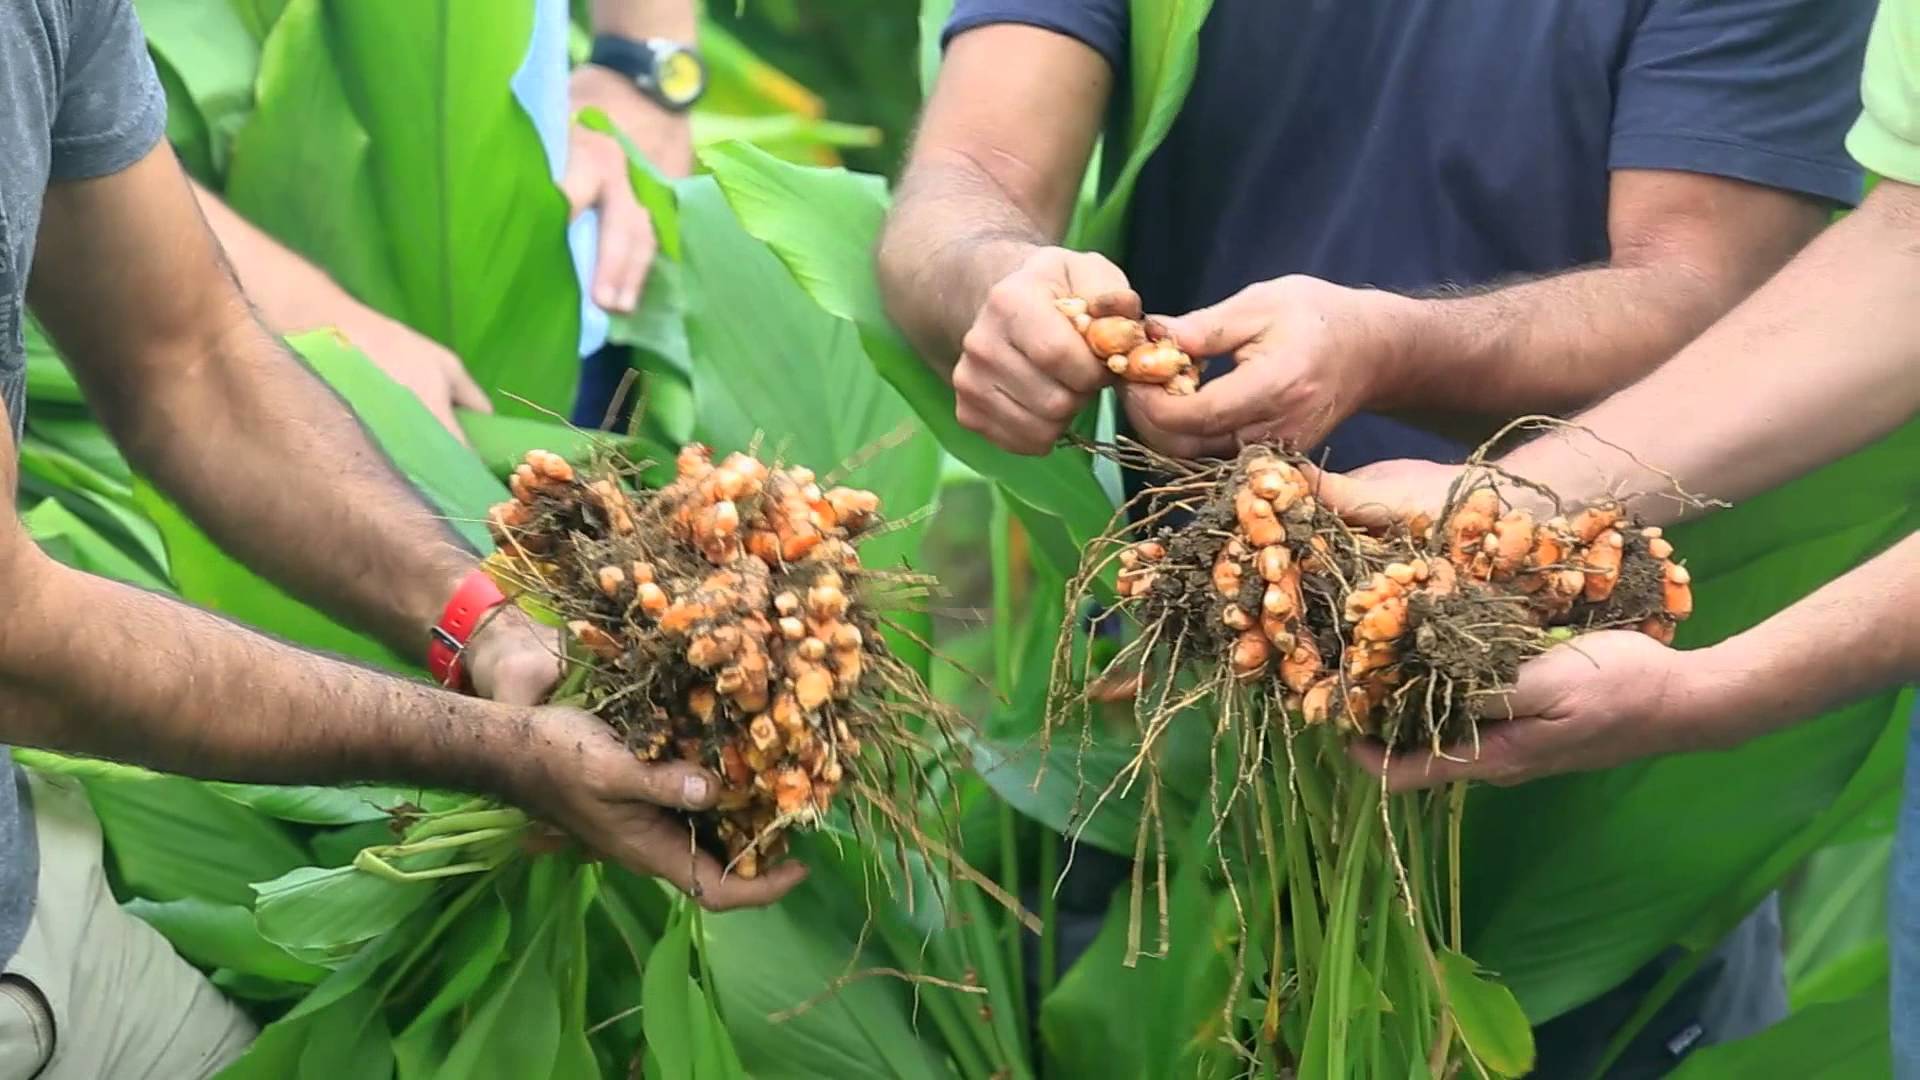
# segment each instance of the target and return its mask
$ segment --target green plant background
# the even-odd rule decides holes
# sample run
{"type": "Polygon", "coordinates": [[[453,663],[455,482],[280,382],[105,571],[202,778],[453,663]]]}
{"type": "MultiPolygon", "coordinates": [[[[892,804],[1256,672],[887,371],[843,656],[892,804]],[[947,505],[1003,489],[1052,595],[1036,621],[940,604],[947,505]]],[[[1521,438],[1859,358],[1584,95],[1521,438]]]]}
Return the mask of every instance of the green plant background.
{"type": "MultiPolygon", "coordinates": [[[[873,877],[863,840],[835,832],[802,845],[816,872],[795,896],[770,910],[707,916],[653,883],[563,854],[507,858],[481,873],[401,883],[354,869],[362,848],[392,842],[383,808],[405,803],[450,816],[466,811],[450,793],[216,785],[21,750],[23,762],[82,775],[105,830],[116,894],[269,1025],[232,1077],[1114,1076],[1235,1075],[1239,1065],[1212,1042],[1232,944],[1221,897],[1196,865],[1175,865],[1169,958],[1122,967],[1124,902],[1085,957],[1055,977],[1053,933],[1034,939],[976,890],[935,888],[940,872],[907,856],[914,904],[873,877]]],[[[635,344],[647,402],[630,445],[645,453],[693,436],[729,449],[763,436],[795,459],[826,465],[885,444],[855,475],[896,510],[925,516],[867,553],[939,572],[955,594],[922,629],[989,687],[914,652],[939,691],[980,718],[973,772],[951,773],[924,803],[958,808],[958,848],[1047,917],[1076,792],[1056,766],[1036,789],[1036,732],[1066,575],[1113,507],[1083,456],[1013,457],[957,427],[949,391],[916,358],[882,312],[868,258],[921,88],[935,73],[941,3],[758,0],[714,6],[700,29],[716,82],[697,117],[698,175],[667,182],[636,157],[632,176],[663,243],[642,313],[616,324],[615,338],[635,344]]],[[[502,404],[502,416],[465,415],[466,449],[335,333],[304,334],[288,344],[347,399],[410,479],[471,537],[517,455],[534,446],[578,453],[592,440],[547,418],[571,401],[578,292],[562,237],[565,212],[532,128],[505,89],[530,29],[525,0],[366,4],[342,0],[137,0],[171,104],[168,132],[188,169],[361,298],[453,347],[502,404]]],[[[1589,999],[1665,949],[1697,958],[1768,891],[1783,889],[1795,1017],[1767,1035],[1693,1056],[1686,1077],[1886,1074],[1884,890],[1906,714],[1887,694],[1729,753],[1680,757],[1472,796],[1469,805],[1467,951],[1506,985],[1535,1024],[1589,999]]],[[[175,594],[285,637],[419,675],[405,659],[281,594],[227,557],[125,467],[54,355],[35,341],[22,465],[21,513],[43,547],[71,565],[175,594]]],[[[1920,458],[1920,428],[1912,425],[1849,460],[1675,534],[1697,577],[1698,611],[1679,644],[1701,646],[1752,625],[1918,525],[1910,462],[1920,458]]],[[[1076,242],[1115,251],[1132,178],[1172,119],[1192,74],[1205,2],[1138,0],[1131,94],[1086,184],[1076,242]]],[[[1119,801],[1079,828],[1078,842],[1130,853],[1138,804],[1119,801]]],[[[1096,745],[1086,762],[1112,769],[1122,751],[1096,745]]]]}

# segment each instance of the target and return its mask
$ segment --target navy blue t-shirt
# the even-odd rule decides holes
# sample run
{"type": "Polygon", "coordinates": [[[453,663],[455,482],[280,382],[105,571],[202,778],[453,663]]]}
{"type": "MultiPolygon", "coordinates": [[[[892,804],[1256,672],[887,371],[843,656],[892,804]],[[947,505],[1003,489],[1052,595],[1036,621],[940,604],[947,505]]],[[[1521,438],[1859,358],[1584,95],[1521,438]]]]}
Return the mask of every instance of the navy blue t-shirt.
{"type": "MultiPolygon", "coordinates": [[[[1251,283],[1293,273],[1405,292],[1481,285],[1605,262],[1610,169],[1669,169],[1733,177],[1849,205],[1861,194],[1862,174],[1844,150],[1843,136],[1860,109],[1857,84],[1874,0],[1216,0],[1200,35],[1199,68],[1185,108],[1142,174],[1131,206],[1123,267],[1151,310],[1177,314],[1217,302],[1251,283]]],[[[946,37],[990,23],[1021,22],[1075,37],[1106,57],[1124,86],[1128,52],[1127,0],[956,0],[946,37]]],[[[1362,414],[1341,426],[1328,440],[1329,463],[1341,470],[1391,457],[1459,458],[1464,447],[1392,419],[1362,414]]]]}

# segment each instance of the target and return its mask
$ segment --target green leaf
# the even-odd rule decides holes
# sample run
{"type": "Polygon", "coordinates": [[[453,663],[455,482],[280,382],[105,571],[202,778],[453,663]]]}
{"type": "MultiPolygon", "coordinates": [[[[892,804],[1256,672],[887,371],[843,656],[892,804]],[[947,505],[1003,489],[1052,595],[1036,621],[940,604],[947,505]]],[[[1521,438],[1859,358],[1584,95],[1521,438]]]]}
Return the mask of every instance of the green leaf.
{"type": "Polygon", "coordinates": [[[437,952],[446,959],[447,969],[439,978],[434,996],[413,1017],[402,1039],[433,1024],[467,1003],[501,962],[505,954],[511,921],[508,909],[496,896],[482,900],[450,929],[445,943],[437,952]]]}
{"type": "Polygon", "coordinates": [[[234,135],[252,111],[254,83],[260,62],[259,40],[235,6],[203,0],[136,0],[136,10],[150,50],[179,80],[182,97],[169,92],[169,138],[176,136],[178,115],[187,108],[205,129],[207,160],[213,176],[225,171],[234,135]]]}
{"type": "MultiPolygon", "coordinates": [[[[488,473],[484,464],[442,428],[413,396],[395,384],[335,333],[317,332],[291,338],[288,342],[355,410],[379,446],[428,501],[445,515],[454,531],[479,550],[491,550],[483,523],[486,507],[507,497],[504,487],[488,473]]],[[[136,500],[158,526],[166,544],[175,582],[183,598],[303,646],[360,658],[400,671],[418,671],[419,659],[401,656],[295,599],[229,557],[159,493],[142,482],[136,488],[136,500]]]]}
{"type": "Polygon", "coordinates": [[[319,963],[331,965],[363,943],[387,933],[435,897],[435,881],[396,882],[348,866],[328,869],[302,865],[256,885],[256,917],[262,935],[296,956],[319,963]]]}
{"type": "Polygon", "coordinates": [[[1048,559],[1065,574],[1078,565],[1078,544],[1104,531],[1113,507],[1094,479],[1087,454],[1061,449],[1037,459],[1003,451],[957,423],[951,389],[917,357],[887,318],[874,275],[872,253],[887,206],[884,185],[877,177],[790,165],[748,146],[736,144],[704,149],[701,154],[748,233],[762,241],[777,255],[803,289],[830,314],[854,326],[868,359],[946,449],[981,474],[1007,486],[1048,559]]]}
{"type": "Polygon", "coordinates": [[[254,896],[251,883],[274,878],[306,863],[309,857],[284,828],[261,815],[210,792],[194,781],[169,776],[146,780],[91,779],[86,782],[87,793],[99,819],[121,881],[135,894],[157,900],[201,899],[230,905],[249,906],[254,896]]]}
{"type": "Polygon", "coordinates": [[[683,906],[649,955],[643,978],[641,1005],[648,1054],[658,1058],[664,1077],[695,1078],[695,1045],[692,1037],[693,1011],[692,998],[704,996],[689,975],[691,944],[689,919],[683,906]]]}
{"type": "Polygon", "coordinates": [[[1118,174],[1102,187],[1094,212],[1075,221],[1069,246],[1097,250],[1118,258],[1133,188],[1142,169],[1167,134],[1183,106],[1199,62],[1199,33],[1211,8],[1211,0],[1133,0],[1129,5],[1128,98],[1125,115],[1123,157],[1118,174]]]}
{"type": "Polygon", "coordinates": [[[1482,978],[1473,960],[1459,953],[1443,949],[1437,954],[1442,984],[1464,1042],[1479,1061],[1498,1076],[1523,1077],[1534,1067],[1534,1048],[1530,1024],[1511,991],[1494,981],[1482,978]]]}
{"type": "Polygon", "coordinates": [[[1699,1050],[1688,1056],[1671,1075],[1674,1080],[1748,1080],[1771,1077],[1799,1080],[1856,1080],[1894,1075],[1889,1039],[1890,1011],[1887,989],[1884,985],[1849,1000],[1815,1005],[1799,1010],[1774,1027],[1748,1038],[1699,1050]]]}
{"type": "Polygon", "coordinates": [[[391,809],[421,800],[419,790],[388,787],[338,787],[280,786],[209,782],[203,785],[213,792],[279,820],[318,825],[341,825],[386,820],[391,809]]]}
{"type": "Polygon", "coordinates": [[[931,96],[942,59],[941,53],[940,34],[951,13],[953,0],[922,0],[918,17],[919,42],[918,51],[920,87],[923,98],[931,96]]]}
{"type": "Polygon", "coordinates": [[[30,536],[53,557],[75,569],[125,582],[150,591],[168,592],[168,584],[145,563],[135,558],[71,512],[60,502],[48,499],[20,517],[30,536]]]}
{"type": "Polygon", "coordinates": [[[303,984],[316,984],[329,974],[327,969],[298,960],[260,934],[252,911],[241,905],[219,903],[193,898],[161,902],[135,898],[123,904],[125,910],[156,928],[183,957],[200,966],[225,968],[263,978],[303,984]]]}
{"type": "Polygon", "coordinates": [[[346,1077],[386,1080],[392,1076],[394,1066],[390,1036],[385,1019],[379,1015],[380,999],[365,989],[313,1018],[311,1036],[300,1058],[298,1077],[302,1080],[337,1080],[346,1077]]]}
{"type": "MultiPolygon", "coordinates": [[[[906,985],[886,976],[854,980],[822,998],[841,976],[862,966],[856,940],[837,927],[835,905],[852,900],[810,880],[776,906],[703,917],[701,947],[714,976],[711,989],[746,1071],[757,1078],[822,1076],[886,1078],[939,1075],[944,1067],[915,1032],[913,995],[906,985]],[[811,1002],[813,1007],[783,1022],[772,1022],[769,1017],[811,1002]]],[[[935,987],[923,993],[952,993],[935,987]]],[[[650,963],[660,963],[659,949],[650,963]]]]}
{"type": "Polygon", "coordinates": [[[266,39],[260,66],[257,108],[235,140],[227,193],[237,211],[318,264],[359,299],[450,347],[503,413],[536,414],[515,397],[563,414],[571,407],[577,379],[581,296],[566,238],[568,211],[535,128],[509,87],[526,54],[535,12],[524,0],[426,0],[397,4],[326,4],[316,0],[291,0],[266,39]]]}
{"type": "Polygon", "coordinates": [[[526,912],[526,916],[540,922],[514,962],[499,971],[480,995],[470,1021],[440,1068],[443,1076],[515,1080],[551,1076],[560,1042],[560,1012],[552,946],[556,921],[564,909],[557,906],[543,913],[526,912]]]}

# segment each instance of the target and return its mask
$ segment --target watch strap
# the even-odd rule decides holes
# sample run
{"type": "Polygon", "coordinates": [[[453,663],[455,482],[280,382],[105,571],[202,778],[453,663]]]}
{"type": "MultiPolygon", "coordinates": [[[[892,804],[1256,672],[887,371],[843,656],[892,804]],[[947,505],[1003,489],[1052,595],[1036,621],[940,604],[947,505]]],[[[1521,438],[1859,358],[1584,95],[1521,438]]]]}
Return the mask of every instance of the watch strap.
{"type": "Polygon", "coordinates": [[[438,621],[430,628],[427,658],[429,671],[439,684],[449,689],[470,689],[462,657],[483,616],[508,601],[497,584],[483,569],[474,568],[459,584],[438,621]]]}

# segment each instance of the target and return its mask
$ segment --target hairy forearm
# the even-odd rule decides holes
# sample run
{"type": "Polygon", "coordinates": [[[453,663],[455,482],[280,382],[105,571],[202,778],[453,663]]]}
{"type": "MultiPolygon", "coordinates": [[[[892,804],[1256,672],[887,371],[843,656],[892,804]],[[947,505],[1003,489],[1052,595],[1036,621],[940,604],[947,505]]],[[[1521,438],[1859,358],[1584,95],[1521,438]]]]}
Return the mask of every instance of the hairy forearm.
{"type": "Polygon", "coordinates": [[[344,316],[361,305],[316,266],[240,216],[218,196],[194,182],[193,187],[198,205],[227,259],[241,287],[268,326],[285,333],[343,324],[344,316]]]}
{"type": "Polygon", "coordinates": [[[1839,705],[1920,679],[1920,533],[1915,534],[1754,628],[1707,649],[1682,654],[1683,684],[1675,707],[1682,720],[1695,728],[1703,746],[1727,747],[1810,718],[1839,705]]]}
{"type": "Polygon", "coordinates": [[[0,565],[9,590],[11,616],[0,625],[0,687],[8,706],[0,712],[0,731],[9,743],[103,756],[204,778],[265,782],[334,783],[383,780],[514,796],[513,763],[526,757],[528,711],[458,696],[292,648],[177,602],[62,567],[41,555],[17,533],[0,565]]]}
{"type": "MultiPolygon", "coordinates": [[[[1517,473],[1545,482],[1572,498],[1671,491],[1670,474],[1690,490],[1733,501],[1769,489],[1872,442],[1909,420],[1920,407],[1920,191],[1885,181],[1857,212],[1824,233],[1767,284],[1658,370],[1575,418],[1580,427],[1542,438],[1507,455],[1502,464],[1517,473]]],[[[1635,509],[1652,520],[1673,520],[1694,511],[1658,494],[1634,499],[1635,509]]]]}
{"type": "Polygon", "coordinates": [[[118,398],[102,415],[133,463],[226,550],[309,602],[375,634],[404,656],[423,656],[429,629],[462,576],[473,568],[476,556],[393,467],[344,403],[308,367],[242,312],[236,311],[225,335],[198,353],[182,355],[166,367],[175,373],[133,400],[118,398]],[[182,418],[220,417],[220,438],[182,438],[182,418]]]}
{"type": "Polygon", "coordinates": [[[1018,207],[987,170],[958,153],[939,153],[917,162],[903,179],[880,244],[877,259],[879,280],[889,313],[929,365],[948,378],[960,352],[960,340],[974,320],[992,285],[1016,269],[1034,249],[1059,242],[1065,220],[1042,223],[1018,207]]]}
{"type": "Polygon", "coordinates": [[[1393,325],[1392,348],[1376,407],[1392,410],[1430,410],[1486,416],[1561,413],[1588,405],[1652,369],[1724,311],[1731,298],[1724,287],[1680,263],[1596,267],[1466,295],[1429,298],[1393,298],[1386,309],[1393,325]]]}
{"type": "Polygon", "coordinates": [[[691,0],[592,0],[590,14],[593,32],[613,34],[636,39],[655,37],[686,42],[694,41],[697,30],[696,4],[691,0]]]}

